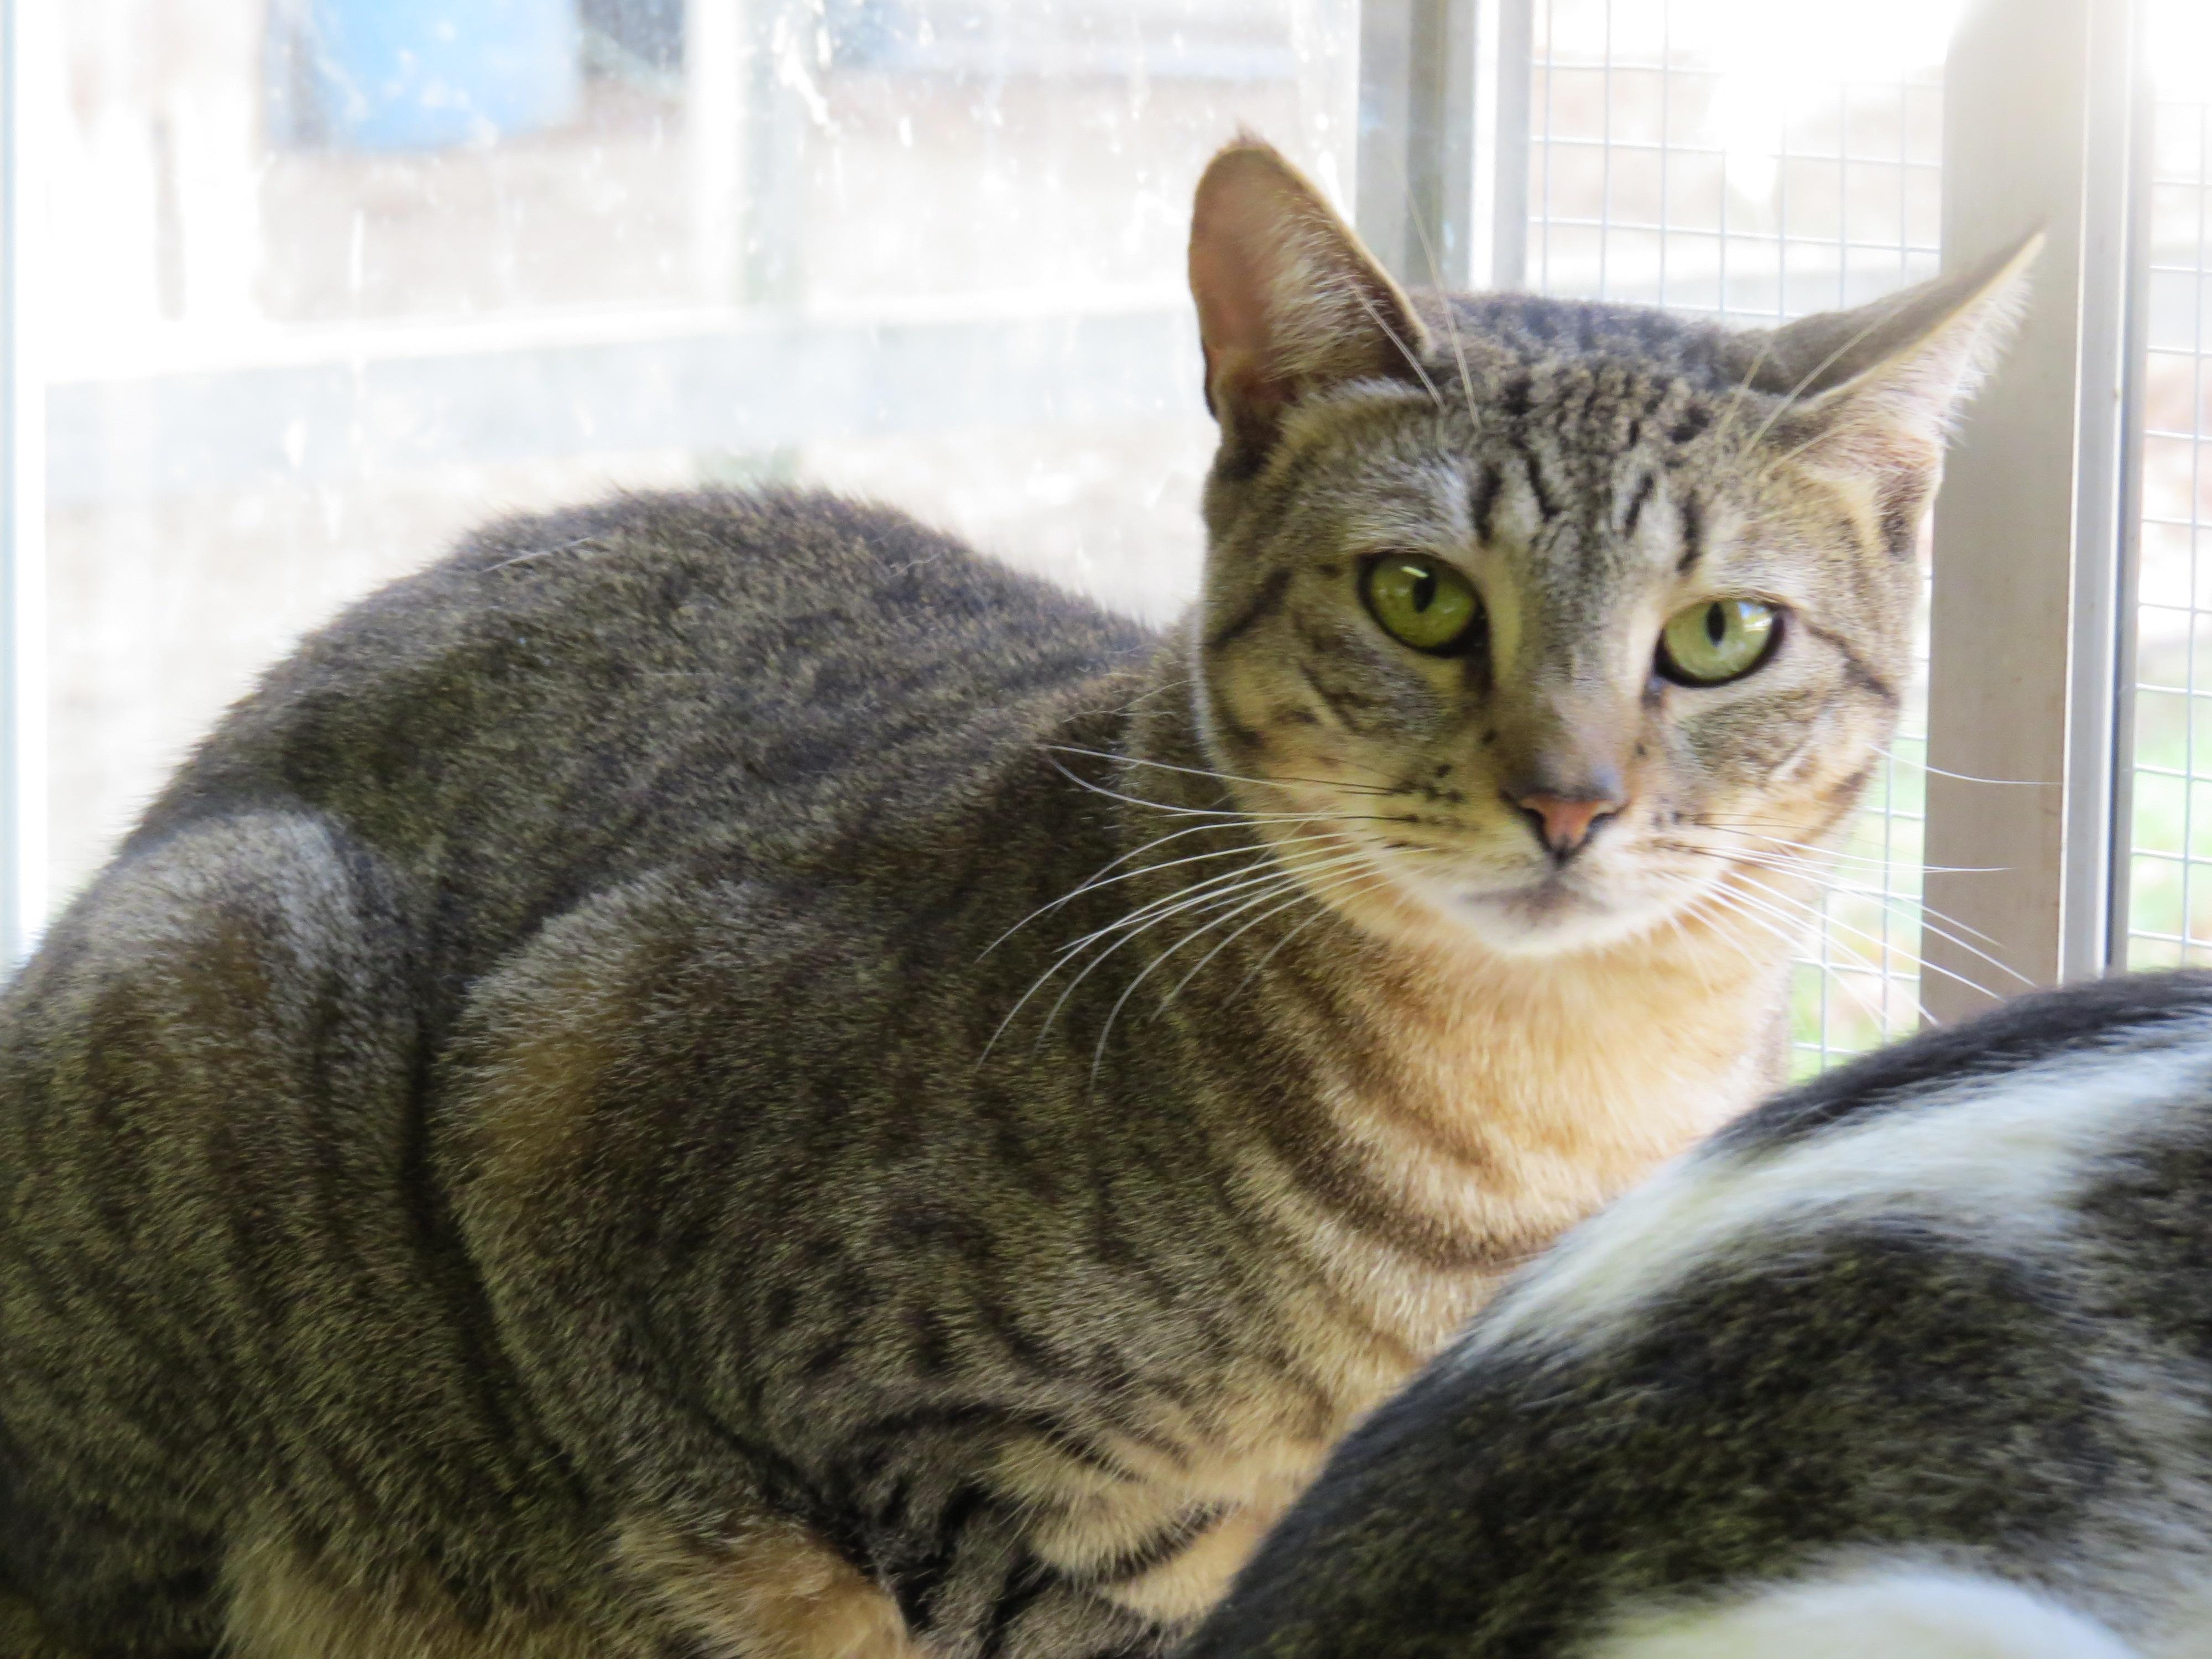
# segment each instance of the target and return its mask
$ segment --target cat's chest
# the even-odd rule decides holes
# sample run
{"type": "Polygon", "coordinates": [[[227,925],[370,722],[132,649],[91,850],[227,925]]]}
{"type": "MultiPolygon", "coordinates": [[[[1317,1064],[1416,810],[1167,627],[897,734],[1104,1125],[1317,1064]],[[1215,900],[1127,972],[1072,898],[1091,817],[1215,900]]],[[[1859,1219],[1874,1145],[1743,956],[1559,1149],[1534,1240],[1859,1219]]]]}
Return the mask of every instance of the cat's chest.
{"type": "Polygon", "coordinates": [[[1284,1200],[1309,1243],[1306,1290],[1286,1302],[1269,1360],[1220,1380],[1207,1433],[1176,1436],[1181,1453],[1138,1482],[1117,1484],[1067,1513],[1047,1552],[1094,1562],[1117,1551],[1130,1567],[1103,1589],[1109,1600],[1170,1623],[1211,1607],[1272,1524],[1318,1474],[1332,1446],[1364,1413],[1402,1385],[1481,1306],[1517,1255],[1575,1224],[1750,1103],[1761,1083],[1756,1062],[1730,1051],[1731,1032],[1675,1032],[1614,1049],[1566,1042],[1547,1054],[1493,1044],[1435,1045],[1397,1073],[1387,1094],[1343,1100],[1340,1120],[1370,1169],[1406,1206],[1462,1237],[1479,1257],[1486,1241],[1504,1241],[1502,1256],[1489,1265],[1442,1268],[1389,1248],[1310,1195],[1284,1200]]]}
{"type": "Polygon", "coordinates": [[[1620,1195],[1654,1170],[1747,1109],[1768,1084],[1759,1037],[1766,1011],[1755,1006],[1668,997],[1607,1002],[1595,988],[1588,998],[1561,997],[1501,1011],[1463,1007],[1422,1010],[1401,1020],[1387,1062],[1340,1086],[1332,1108],[1372,1178],[1401,1194],[1406,1206],[1477,1248],[1486,1240],[1504,1256],[1525,1255],[1620,1195]]]}

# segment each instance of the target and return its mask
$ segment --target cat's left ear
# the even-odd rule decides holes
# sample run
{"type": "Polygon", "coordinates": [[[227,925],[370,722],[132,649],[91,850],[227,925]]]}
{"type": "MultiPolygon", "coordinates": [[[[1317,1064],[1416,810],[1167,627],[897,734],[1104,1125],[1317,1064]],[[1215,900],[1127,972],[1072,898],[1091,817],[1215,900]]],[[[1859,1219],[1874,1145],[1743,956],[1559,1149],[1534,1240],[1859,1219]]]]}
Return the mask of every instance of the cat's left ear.
{"type": "Polygon", "coordinates": [[[1753,361],[1741,370],[1757,389],[1790,398],[1765,441],[1821,470],[1869,475],[1882,499],[1882,516],[1892,539],[1910,539],[1940,477],[1944,443],[1970,398],[1997,362],[2027,304],[2027,272],[2045,240],[2038,231],[1967,271],[1936,279],[1856,309],[1808,317],[1762,337],[1741,337],[1736,349],[1753,361]]]}
{"type": "Polygon", "coordinates": [[[1419,382],[1427,334],[1404,295],[1315,188],[1272,147],[1246,136],[1216,155],[1195,191],[1188,274],[1200,320],[1208,406],[1221,427],[1224,449],[1255,462],[1271,445],[1285,411],[1317,390],[1358,379],[1387,378],[1419,382]]]}

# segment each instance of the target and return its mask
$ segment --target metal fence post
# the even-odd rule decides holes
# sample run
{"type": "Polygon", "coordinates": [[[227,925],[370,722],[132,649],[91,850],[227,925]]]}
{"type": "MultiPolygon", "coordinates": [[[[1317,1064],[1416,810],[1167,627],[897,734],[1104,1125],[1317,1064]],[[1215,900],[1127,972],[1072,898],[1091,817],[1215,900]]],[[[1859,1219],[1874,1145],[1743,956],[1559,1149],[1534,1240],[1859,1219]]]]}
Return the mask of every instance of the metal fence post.
{"type": "Polygon", "coordinates": [[[1961,24],[1945,78],[1943,254],[1947,269],[1967,266],[2039,223],[2049,234],[2019,340],[1980,399],[1953,455],[1936,518],[1930,664],[1926,895],[1930,919],[1923,997],[1931,1016],[1948,1022],[1988,1005],[1966,981],[1998,993],[2102,972],[2110,958],[2116,848],[2114,794],[2131,618],[2121,609],[2131,550],[2129,297],[2135,250],[2136,0],[1981,0],[1961,24]]]}
{"type": "Polygon", "coordinates": [[[1391,272],[1408,285],[1465,289],[1473,275],[1477,0],[1364,0],[1360,15],[1359,119],[1356,186],[1357,226],[1363,239],[1391,272]]]}

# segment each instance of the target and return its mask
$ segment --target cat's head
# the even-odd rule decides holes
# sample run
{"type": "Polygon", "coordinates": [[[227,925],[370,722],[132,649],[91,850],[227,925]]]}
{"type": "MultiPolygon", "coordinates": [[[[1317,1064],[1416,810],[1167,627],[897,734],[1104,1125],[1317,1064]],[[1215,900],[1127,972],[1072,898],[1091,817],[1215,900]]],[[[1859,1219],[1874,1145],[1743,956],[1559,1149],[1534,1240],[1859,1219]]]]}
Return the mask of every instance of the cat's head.
{"type": "MultiPolygon", "coordinates": [[[[1270,148],[1247,139],[1218,155],[1198,188],[1189,263],[1220,447],[1206,495],[1211,549],[1194,648],[1203,739],[1245,805],[1340,907],[1382,928],[1468,933],[1495,950],[1539,953],[1610,945],[1722,900],[1757,911],[1755,888],[1835,840],[1884,755],[1908,681],[1922,568],[1917,547],[1949,427],[2020,309],[2033,241],[1975,272],[1770,331],[1736,331],[1643,308],[1516,296],[1407,296],[1310,186],[1270,148]]],[[[1775,902],[1769,925],[1796,932],[1775,902]]]]}

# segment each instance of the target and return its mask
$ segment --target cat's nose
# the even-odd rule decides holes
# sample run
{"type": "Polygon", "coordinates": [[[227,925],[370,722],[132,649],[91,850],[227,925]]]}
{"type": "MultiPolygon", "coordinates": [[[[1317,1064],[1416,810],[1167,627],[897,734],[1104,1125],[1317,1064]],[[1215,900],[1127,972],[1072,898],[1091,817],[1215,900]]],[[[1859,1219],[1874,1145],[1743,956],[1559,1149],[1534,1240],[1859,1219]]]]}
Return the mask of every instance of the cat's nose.
{"type": "Polygon", "coordinates": [[[1607,819],[1618,813],[1624,803],[1615,796],[1606,794],[1572,797],[1541,793],[1533,793],[1515,797],[1511,802],[1528,817],[1540,841],[1558,860],[1564,860],[1586,844],[1597,828],[1607,819]]]}

